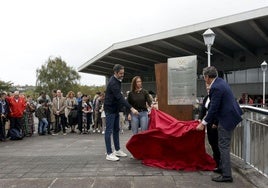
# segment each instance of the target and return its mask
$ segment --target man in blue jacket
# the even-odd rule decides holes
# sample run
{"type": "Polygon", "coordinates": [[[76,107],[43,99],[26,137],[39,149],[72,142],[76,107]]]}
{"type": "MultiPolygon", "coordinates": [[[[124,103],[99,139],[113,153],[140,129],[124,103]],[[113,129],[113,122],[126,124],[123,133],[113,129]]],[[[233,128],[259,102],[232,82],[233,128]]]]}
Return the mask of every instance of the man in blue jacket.
{"type": "Polygon", "coordinates": [[[218,119],[219,123],[218,128],[218,143],[221,156],[220,167],[215,172],[222,174],[217,177],[212,178],[212,181],[221,182],[231,182],[233,181],[231,169],[230,152],[230,144],[233,131],[237,124],[242,121],[241,114],[242,116],[242,111],[239,106],[228,84],[222,79],[218,77],[218,73],[215,67],[211,66],[212,67],[207,67],[203,69],[203,74],[205,82],[209,85],[209,90],[210,106],[208,110],[207,114],[200,124],[195,128],[198,130],[203,130],[207,124],[212,123],[214,119],[218,119]]]}
{"type": "Polygon", "coordinates": [[[123,66],[119,64],[115,64],[113,68],[114,74],[109,80],[106,90],[104,104],[104,108],[106,119],[105,141],[107,156],[106,154],[106,159],[112,161],[117,161],[120,159],[117,157],[125,157],[128,155],[121,150],[120,151],[119,134],[120,129],[119,124],[119,110],[121,106],[125,106],[130,109],[133,114],[138,114],[139,112],[135,109],[126,101],[121,92],[121,84],[124,74],[124,68],[123,66]],[[113,133],[113,139],[115,150],[116,151],[112,152],[111,143],[111,136],[113,133]]]}

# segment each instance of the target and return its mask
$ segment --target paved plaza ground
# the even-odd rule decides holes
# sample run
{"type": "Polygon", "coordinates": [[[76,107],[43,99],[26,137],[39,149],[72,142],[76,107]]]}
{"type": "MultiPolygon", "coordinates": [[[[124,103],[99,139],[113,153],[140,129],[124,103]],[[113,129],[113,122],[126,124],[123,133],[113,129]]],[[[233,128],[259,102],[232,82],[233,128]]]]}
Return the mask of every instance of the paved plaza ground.
{"type": "MultiPolygon", "coordinates": [[[[116,162],[107,161],[105,158],[105,148],[103,135],[99,134],[91,134],[85,135],[73,134],[53,136],[49,135],[45,136],[39,136],[35,134],[33,137],[27,137],[20,141],[12,141],[0,142],[0,188],[16,187],[35,188],[54,188],[58,187],[69,188],[80,188],[84,187],[99,188],[104,188],[108,187],[113,188],[170,188],[177,187],[198,188],[207,187],[205,188],[220,187],[237,188],[268,187],[268,179],[261,175],[252,168],[246,169],[242,168],[241,161],[233,158],[233,171],[234,183],[217,183],[211,181],[211,177],[218,175],[209,171],[185,172],[183,171],[169,170],[145,166],[140,161],[130,158],[132,157],[122,158],[116,162]]],[[[124,134],[120,134],[120,138],[122,150],[130,154],[125,147],[126,143],[131,136],[131,131],[125,129],[124,134]]]]}

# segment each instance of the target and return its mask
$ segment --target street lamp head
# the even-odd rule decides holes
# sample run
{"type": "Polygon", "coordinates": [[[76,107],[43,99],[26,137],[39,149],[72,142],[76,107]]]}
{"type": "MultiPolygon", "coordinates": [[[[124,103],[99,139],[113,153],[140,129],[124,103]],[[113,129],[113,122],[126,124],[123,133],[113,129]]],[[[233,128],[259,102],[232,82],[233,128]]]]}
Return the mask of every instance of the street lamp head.
{"type": "Polygon", "coordinates": [[[203,34],[203,37],[205,45],[208,45],[206,46],[211,45],[209,46],[213,45],[215,38],[215,34],[211,29],[207,29],[203,34]]]}
{"type": "Polygon", "coordinates": [[[261,63],[261,67],[262,71],[266,71],[267,69],[267,65],[266,61],[263,61],[262,65],[261,63]]]}

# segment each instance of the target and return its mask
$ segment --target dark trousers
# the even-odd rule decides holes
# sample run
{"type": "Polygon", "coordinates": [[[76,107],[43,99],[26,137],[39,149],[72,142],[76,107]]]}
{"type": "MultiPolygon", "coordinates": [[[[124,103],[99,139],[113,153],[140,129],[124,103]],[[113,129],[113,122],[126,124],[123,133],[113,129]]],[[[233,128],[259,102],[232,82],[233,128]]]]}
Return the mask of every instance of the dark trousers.
{"type": "Polygon", "coordinates": [[[5,124],[6,120],[5,118],[1,117],[0,126],[0,140],[5,140],[6,138],[5,124]]]}
{"type": "Polygon", "coordinates": [[[17,118],[13,117],[10,117],[10,129],[14,128],[20,131],[21,133],[22,127],[22,118],[20,117],[21,118],[15,117],[17,118]]]}
{"type": "Polygon", "coordinates": [[[49,108],[46,110],[46,117],[48,122],[47,129],[47,133],[50,134],[51,132],[51,115],[50,117],[51,112],[49,108]]]}
{"type": "Polygon", "coordinates": [[[50,134],[51,134],[51,123],[52,122],[48,121],[47,129],[47,133],[50,134]]]}
{"type": "Polygon", "coordinates": [[[213,152],[213,157],[217,165],[217,169],[219,167],[220,161],[220,153],[218,143],[218,130],[216,126],[216,128],[212,128],[212,126],[213,125],[209,124],[207,126],[207,133],[208,141],[210,145],[213,152]]]}
{"type": "Polygon", "coordinates": [[[220,167],[222,170],[222,175],[225,176],[232,176],[231,168],[230,151],[230,145],[232,134],[233,131],[228,131],[224,129],[220,124],[218,127],[218,141],[220,153],[221,159],[220,163],[220,167]]]}
{"type": "Polygon", "coordinates": [[[65,115],[66,114],[58,114],[60,115],[55,115],[55,121],[56,119],[55,124],[55,133],[57,133],[61,131],[62,129],[64,134],[65,132],[66,134],[66,122],[67,124],[66,120],[67,122],[65,115]]]}
{"type": "Polygon", "coordinates": [[[82,111],[78,111],[77,119],[78,118],[77,120],[78,126],[79,131],[82,132],[82,126],[83,122],[82,111]]]}

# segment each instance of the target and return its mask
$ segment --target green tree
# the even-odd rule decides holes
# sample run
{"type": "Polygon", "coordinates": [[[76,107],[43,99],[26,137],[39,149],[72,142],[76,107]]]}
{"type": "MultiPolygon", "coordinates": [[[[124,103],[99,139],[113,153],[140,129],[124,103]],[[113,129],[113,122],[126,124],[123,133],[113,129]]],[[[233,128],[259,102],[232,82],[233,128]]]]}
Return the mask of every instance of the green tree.
{"type": "Polygon", "coordinates": [[[79,88],[79,92],[80,90],[83,94],[90,95],[92,98],[93,100],[94,95],[95,97],[96,92],[104,92],[106,88],[105,86],[91,86],[81,85],[79,88]]]}
{"type": "Polygon", "coordinates": [[[36,90],[37,92],[44,91],[48,93],[49,93],[54,89],[59,89],[66,95],[68,91],[72,90],[76,91],[79,87],[78,83],[81,77],[80,76],[76,70],[72,67],[67,66],[66,62],[64,61],[59,57],[52,58],[50,57],[41,68],[36,70],[36,90]]]}
{"type": "Polygon", "coordinates": [[[23,93],[26,95],[24,96],[28,96],[28,95],[34,98],[35,99],[36,99],[40,96],[38,95],[40,94],[35,91],[35,87],[34,86],[31,86],[27,87],[23,93]]]}
{"type": "Polygon", "coordinates": [[[5,82],[0,80],[0,91],[10,91],[12,87],[13,83],[9,81],[10,82],[5,82]]]}

